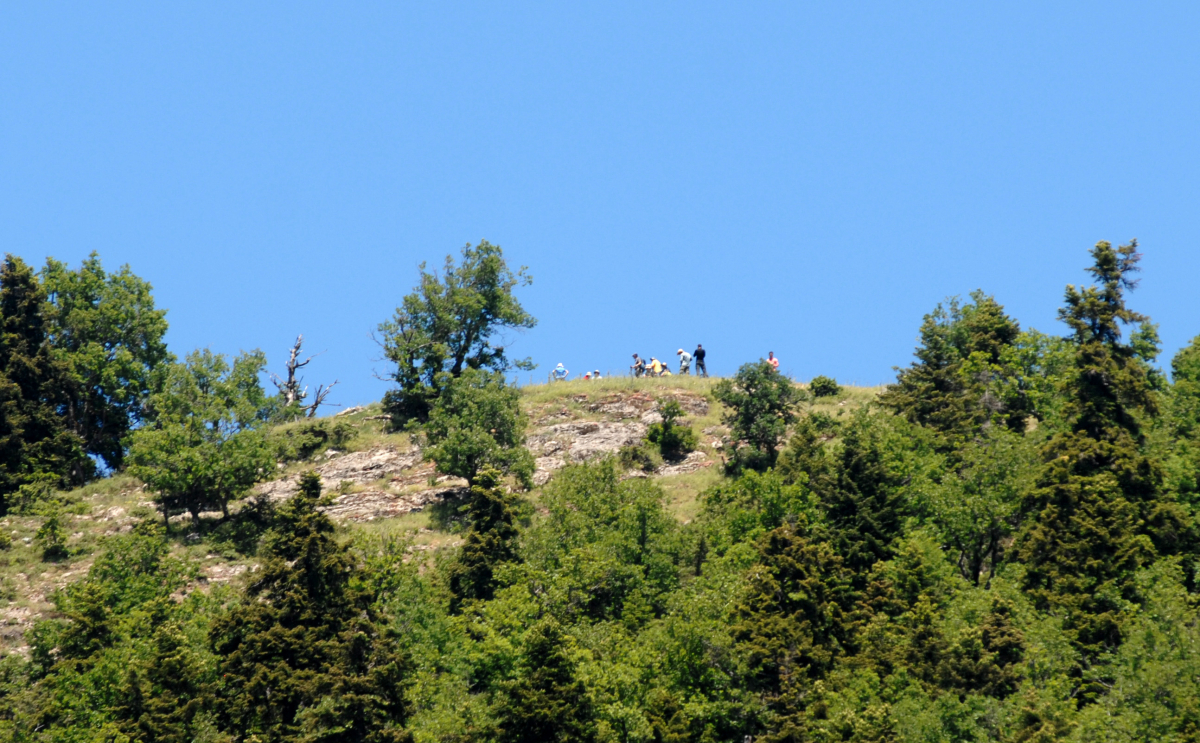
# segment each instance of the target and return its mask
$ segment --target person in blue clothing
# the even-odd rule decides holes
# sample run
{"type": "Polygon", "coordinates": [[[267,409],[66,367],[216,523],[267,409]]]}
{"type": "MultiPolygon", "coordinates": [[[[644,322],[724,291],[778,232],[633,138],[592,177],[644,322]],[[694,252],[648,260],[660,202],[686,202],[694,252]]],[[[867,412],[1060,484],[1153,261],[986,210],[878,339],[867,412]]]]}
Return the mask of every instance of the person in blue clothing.
{"type": "Polygon", "coordinates": [[[569,371],[565,368],[561,362],[551,371],[551,376],[553,381],[566,381],[569,371]]]}

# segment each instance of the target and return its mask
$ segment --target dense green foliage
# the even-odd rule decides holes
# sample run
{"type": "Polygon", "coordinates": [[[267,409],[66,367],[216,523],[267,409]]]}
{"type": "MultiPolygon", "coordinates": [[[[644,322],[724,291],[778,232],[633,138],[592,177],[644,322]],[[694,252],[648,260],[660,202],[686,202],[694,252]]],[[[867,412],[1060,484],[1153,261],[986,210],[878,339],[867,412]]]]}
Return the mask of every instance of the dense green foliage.
{"type": "Polygon", "coordinates": [[[40,275],[48,298],[47,322],[50,342],[58,354],[66,361],[77,384],[77,392],[68,401],[64,414],[72,430],[84,440],[87,453],[101,458],[109,468],[120,468],[124,460],[124,439],[132,428],[144,420],[146,400],[156,387],[160,370],[171,358],[163,339],[167,329],[164,310],[156,309],[149,284],[132,273],[128,265],[111,274],[105,272],[98,255],[93,252],[76,271],[50,258],[40,275]]]}
{"type": "Polygon", "coordinates": [[[825,397],[832,397],[840,395],[842,390],[839,384],[832,378],[822,375],[818,375],[811,380],[808,386],[808,390],[813,396],[818,398],[825,397]]]}
{"type": "Polygon", "coordinates": [[[266,361],[260,353],[244,353],[230,363],[222,356],[205,349],[189,355],[185,363],[171,365],[161,390],[148,401],[154,424],[138,429],[133,435],[129,454],[130,472],[154,489],[164,519],[184,510],[197,520],[201,511],[218,509],[227,515],[229,503],[243,495],[251,486],[275,470],[275,458],[261,428],[267,416],[268,400],[258,379],[266,361]]]}
{"type": "Polygon", "coordinates": [[[132,273],[127,266],[112,274],[106,273],[94,252],[76,271],[51,258],[39,277],[19,258],[7,255],[0,278],[0,496],[7,502],[11,494],[24,486],[42,489],[48,485],[79,485],[96,475],[96,460],[115,470],[123,465],[129,431],[145,420],[148,396],[156,389],[170,356],[162,339],[166,331],[165,311],[155,309],[150,285],[132,273]]]}
{"type": "Polygon", "coordinates": [[[742,445],[734,447],[731,471],[738,471],[743,468],[762,470],[774,465],[778,452],[778,446],[789,426],[795,420],[796,408],[803,394],[789,379],[778,373],[769,362],[761,360],[759,362],[744,364],[733,378],[719,381],[714,390],[714,396],[729,410],[723,421],[730,427],[734,439],[742,445]]]}
{"type": "Polygon", "coordinates": [[[658,449],[659,454],[666,460],[680,460],[696,448],[698,437],[692,429],[680,422],[684,415],[683,409],[675,399],[659,400],[657,411],[661,417],[660,421],[650,425],[646,437],[647,441],[658,449]]]}
{"type": "MultiPolygon", "coordinates": [[[[1127,306],[1138,261],[1136,244],[1092,250],[1094,287],[1068,287],[1061,315],[1071,334],[1061,339],[1019,328],[990,296],[942,306],[925,319],[916,360],[878,402],[848,408],[824,398],[803,409],[799,386],[760,362],[713,386],[736,451],[726,473],[705,473],[699,500],[679,509],[679,480],[651,479],[612,458],[566,465],[532,493],[521,493],[528,465],[520,398],[498,373],[467,365],[456,375],[443,369],[424,424],[425,454],[442,472],[468,478],[470,491],[431,508],[430,525],[450,523],[452,546],[430,551],[384,529],[337,527],[323,514],[319,478],[309,472],[292,500],[261,516],[271,527],[256,545],[258,565],[233,585],[205,587],[157,518],[111,538],[83,577],[53,596],[55,612],[28,632],[29,652],[0,662],[0,741],[346,741],[623,743],[1029,741],[1191,741],[1200,739],[1200,588],[1196,579],[1200,451],[1200,338],[1178,353],[1168,376],[1155,369],[1155,326],[1127,306]]],[[[313,455],[347,435],[335,421],[292,423],[264,432],[272,407],[257,383],[262,358],[248,354],[232,363],[202,352],[166,370],[129,457],[169,512],[221,506],[276,464],[313,455]]],[[[639,453],[670,460],[696,444],[678,402],[666,400],[639,453]]],[[[45,495],[39,545],[49,559],[65,548],[70,515],[45,495]]],[[[44,337],[30,331],[11,347],[53,362],[44,337]]],[[[36,298],[37,288],[14,262],[12,288],[36,298]]],[[[47,485],[36,479],[21,482],[24,494],[47,485]]]]}
{"type": "Polygon", "coordinates": [[[31,269],[19,258],[8,254],[0,271],[0,497],[6,510],[10,497],[22,486],[46,481],[61,485],[81,483],[91,475],[94,466],[86,456],[83,441],[70,427],[62,412],[80,392],[67,363],[54,353],[49,340],[43,291],[31,269]]]}
{"type": "Polygon", "coordinates": [[[531,284],[531,279],[523,267],[514,273],[507,265],[500,247],[482,240],[478,245],[463,247],[458,265],[448,255],[441,275],[427,272],[423,263],[420,268],[420,284],[406,296],[392,318],[379,326],[385,356],[397,366],[392,375],[399,387],[387,393],[383,404],[398,427],[411,420],[424,421],[450,379],[456,378],[468,369],[489,370],[503,374],[512,368],[531,369],[533,364],[527,360],[509,360],[503,346],[494,342],[496,336],[506,331],[533,328],[537,321],[523,309],[512,292],[516,286],[531,284]]]}
{"type": "Polygon", "coordinates": [[[484,468],[493,468],[505,474],[513,474],[526,487],[530,486],[533,472],[533,458],[523,446],[527,420],[520,406],[520,392],[507,384],[499,373],[467,369],[461,376],[444,381],[441,394],[435,401],[424,429],[428,444],[423,456],[435,463],[440,472],[466,479],[470,485],[484,468]]]}

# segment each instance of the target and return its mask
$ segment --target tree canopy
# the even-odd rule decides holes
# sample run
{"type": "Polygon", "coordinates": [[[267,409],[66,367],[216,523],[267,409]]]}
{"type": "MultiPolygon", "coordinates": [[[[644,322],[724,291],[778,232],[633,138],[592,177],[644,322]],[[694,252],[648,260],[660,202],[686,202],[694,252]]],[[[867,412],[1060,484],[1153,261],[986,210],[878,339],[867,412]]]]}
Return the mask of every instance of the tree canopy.
{"type": "Polygon", "coordinates": [[[468,369],[505,373],[511,369],[532,369],[531,361],[510,359],[507,355],[505,333],[534,327],[537,320],[525,311],[513,293],[515,288],[528,285],[533,281],[524,267],[511,271],[499,246],[483,241],[463,247],[458,264],[448,255],[441,273],[427,271],[424,262],[420,267],[420,280],[413,292],[405,296],[391,319],[379,325],[385,357],[397,366],[390,375],[399,387],[385,395],[385,406],[398,426],[410,420],[425,420],[449,379],[456,378],[468,369]]]}

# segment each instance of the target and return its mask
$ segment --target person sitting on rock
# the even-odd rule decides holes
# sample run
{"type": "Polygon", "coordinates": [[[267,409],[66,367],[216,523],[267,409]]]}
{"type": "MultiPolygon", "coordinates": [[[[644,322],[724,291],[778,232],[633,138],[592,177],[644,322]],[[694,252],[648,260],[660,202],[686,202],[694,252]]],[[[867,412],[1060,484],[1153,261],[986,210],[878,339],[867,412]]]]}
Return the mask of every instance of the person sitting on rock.
{"type": "Polygon", "coordinates": [[[662,371],[665,367],[657,358],[652,356],[649,366],[650,375],[657,377],[662,375],[662,371]]]}
{"type": "Polygon", "coordinates": [[[599,370],[594,370],[592,373],[591,377],[593,380],[597,380],[601,379],[601,375],[599,370]]]}

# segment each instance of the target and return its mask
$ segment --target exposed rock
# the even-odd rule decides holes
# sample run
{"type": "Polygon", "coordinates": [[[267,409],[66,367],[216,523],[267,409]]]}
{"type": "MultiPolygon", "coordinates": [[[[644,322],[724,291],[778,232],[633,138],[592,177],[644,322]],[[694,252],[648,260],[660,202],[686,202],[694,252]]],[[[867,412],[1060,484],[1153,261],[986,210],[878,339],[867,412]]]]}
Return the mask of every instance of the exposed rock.
{"type": "MultiPolygon", "coordinates": [[[[353,452],[336,457],[314,468],[321,479],[323,489],[329,490],[336,489],[343,481],[355,484],[367,484],[386,478],[403,478],[414,475],[412,470],[421,464],[420,453],[415,448],[403,454],[392,447],[384,447],[361,452],[353,452]]],[[[276,501],[288,498],[297,491],[299,474],[260,484],[255,491],[276,501]]],[[[432,468],[426,467],[426,473],[432,472],[432,468]]]]}
{"type": "Polygon", "coordinates": [[[331,505],[323,509],[331,518],[357,522],[370,521],[380,518],[390,518],[421,510],[430,503],[447,498],[454,498],[464,496],[467,489],[460,487],[423,490],[417,493],[401,495],[381,490],[370,490],[338,496],[331,505]]]}

